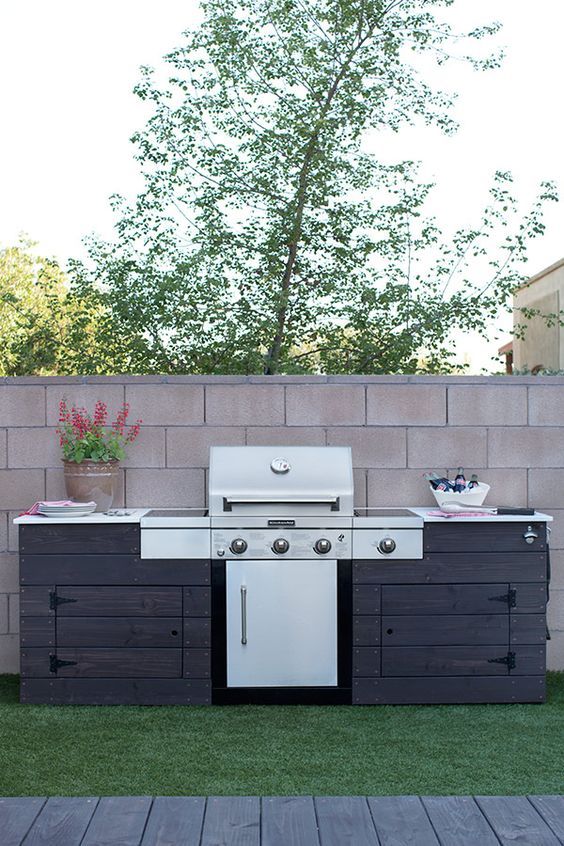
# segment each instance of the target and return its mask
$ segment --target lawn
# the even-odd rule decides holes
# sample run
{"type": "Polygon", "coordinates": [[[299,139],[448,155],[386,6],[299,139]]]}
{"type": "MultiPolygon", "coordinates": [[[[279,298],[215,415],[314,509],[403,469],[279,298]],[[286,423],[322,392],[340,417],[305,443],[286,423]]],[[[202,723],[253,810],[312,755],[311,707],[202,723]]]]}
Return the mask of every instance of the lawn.
{"type": "Polygon", "coordinates": [[[96,707],[19,705],[17,676],[0,676],[0,795],[253,794],[536,794],[564,793],[564,673],[551,673],[548,680],[549,698],[545,705],[309,707],[304,706],[172,707],[96,707]]]}

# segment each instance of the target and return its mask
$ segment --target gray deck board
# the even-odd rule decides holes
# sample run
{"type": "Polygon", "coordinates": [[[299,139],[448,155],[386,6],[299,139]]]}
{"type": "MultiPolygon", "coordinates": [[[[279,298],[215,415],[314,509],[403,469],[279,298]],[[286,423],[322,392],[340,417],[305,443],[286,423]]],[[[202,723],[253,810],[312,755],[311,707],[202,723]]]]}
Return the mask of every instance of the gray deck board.
{"type": "Polygon", "coordinates": [[[139,846],[142,838],[152,802],[151,797],[102,797],[99,802],[82,842],[81,846],[139,846]]]}
{"type": "Polygon", "coordinates": [[[97,806],[98,799],[91,797],[50,797],[41,810],[28,834],[23,841],[23,846],[76,846],[80,846],[88,826],[97,806]]]}
{"type": "Polygon", "coordinates": [[[260,846],[260,797],[210,797],[207,802],[204,824],[202,835],[201,846],[260,846]]]}
{"type": "Polygon", "coordinates": [[[526,846],[533,843],[537,846],[561,846],[561,843],[546,823],[526,797],[518,796],[506,797],[480,796],[475,798],[482,812],[488,820],[498,838],[503,846],[526,846]]]}
{"type": "Polygon", "coordinates": [[[380,840],[381,846],[439,846],[439,842],[428,817],[420,798],[416,796],[391,796],[389,797],[369,797],[368,802],[376,830],[380,840]]]}
{"type": "Polygon", "coordinates": [[[140,846],[199,846],[201,839],[201,835],[206,804],[205,797],[156,797],[153,803],[140,846]]]}
{"type": "Polygon", "coordinates": [[[0,846],[520,846],[564,846],[564,795],[527,797],[465,796],[318,797],[298,796],[276,797],[113,797],[20,797],[0,798],[0,846]]]}
{"type": "Polygon", "coordinates": [[[2,846],[20,846],[46,801],[44,797],[10,797],[8,798],[0,798],[0,829],[2,846]]]}
{"type": "Polygon", "coordinates": [[[439,797],[422,797],[423,803],[442,846],[499,846],[499,841],[472,796],[461,796],[439,797]]]}
{"type": "Polygon", "coordinates": [[[319,846],[319,840],[313,797],[299,796],[293,797],[265,797],[262,801],[262,835],[261,846],[319,846]]]}
{"type": "Polygon", "coordinates": [[[548,795],[546,796],[528,796],[529,800],[533,805],[558,838],[560,842],[564,844],[564,796],[560,795],[548,795]]]}
{"type": "Polygon", "coordinates": [[[362,797],[349,797],[319,797],[314,799],[320,841],[322,846],[379,846],[379,841],[374,826],[366,799],[362,797]]]}

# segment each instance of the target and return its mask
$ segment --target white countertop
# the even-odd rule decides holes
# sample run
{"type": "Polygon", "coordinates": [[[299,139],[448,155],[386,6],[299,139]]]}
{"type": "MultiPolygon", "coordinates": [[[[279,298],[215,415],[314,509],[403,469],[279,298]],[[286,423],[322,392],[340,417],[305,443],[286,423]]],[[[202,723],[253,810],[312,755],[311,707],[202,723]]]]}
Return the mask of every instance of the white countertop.
{"type": "MultiPolygon", "coordinates": [[[[38,515],[26,515],[15,518],[13,522],[17,524],[35,525],[49,523],[55,524],[72,523],[100,524],[115,523],[139,523],[142,517],[147,514],[150,508],[137,508],[135,509],[115,509],[109,514],[102,512],[96,512],[84,517],[71,517],[67,516],[55,517],[46,517],[38,515]]],[[[408,507],[407,509],[420,517],[426,522],[460,523],[475,522],[551,522],[553,517],[544,513],[535,511],[535,515],[497,515],[486,513],[478,516],[468,517],[451,515],[443,517],[439,516],[430,516],[429,512],[438,511],[437,507],[430,506],[423,507],[408,507]]]]}
{"type": "Polygon", "coordinates": [[[14,524],[36,525],[41,524],[83,523],[88,524],[129,523],[139,523],[141,519],[150,509],[146,508],[140,509],[112,509],[110,513],[100,512],[94,512],[88,516],[78,517],[67,516],[47,517],[40,515],[25,515],[17,517],[13,520],[14,524]]]}
{"type": "MultiPolygon", "coordinates": [[[[535,511],[534,515],[501,515],[486,513],[470,517],[458,516],[454,514],[450,514],[443,516],[430,516],[429,512],[434,512],[439,511],[438,506],[429,506],[425,507],[409,507],[409,510],[423,518],[425,522],[438,522],[447,523],[454,522],[458,523],[481,522],[521,522],[551,522],[553,517],[541,512],[535,511]]],[[[468,512],[472,512],[472,507],[468,505],[468,512]]]]}

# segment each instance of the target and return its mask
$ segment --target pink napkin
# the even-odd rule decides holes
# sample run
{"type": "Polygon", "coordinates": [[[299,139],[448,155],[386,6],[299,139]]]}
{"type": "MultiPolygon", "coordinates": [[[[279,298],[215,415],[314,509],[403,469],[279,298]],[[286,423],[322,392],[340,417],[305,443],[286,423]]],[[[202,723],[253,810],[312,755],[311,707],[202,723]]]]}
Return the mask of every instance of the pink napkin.
{"type": "Polygon", "coordinates": [[[472,511],[465,512],[449,513],[438,510],[427,512],[427,516],[436,517],[452,518],[453,517],[481,517],[488,516],[492,517],[497,516],[491,512],[470,512],[472,511]]]}
{"type": "MultiPolygon", "coordinates": [[[[39,513],[39,506],[43,505],[60,506],[66,506],[79,505],[75,501],[65,500],[63,501],[40,501],[36,502],[26,511],[22,512],[19,516],[32,515],[45,516],[39,513]]],[[[95,503],[90,502],[88,503],[81,503],[85,505],[91,505],[95,503]]]]}

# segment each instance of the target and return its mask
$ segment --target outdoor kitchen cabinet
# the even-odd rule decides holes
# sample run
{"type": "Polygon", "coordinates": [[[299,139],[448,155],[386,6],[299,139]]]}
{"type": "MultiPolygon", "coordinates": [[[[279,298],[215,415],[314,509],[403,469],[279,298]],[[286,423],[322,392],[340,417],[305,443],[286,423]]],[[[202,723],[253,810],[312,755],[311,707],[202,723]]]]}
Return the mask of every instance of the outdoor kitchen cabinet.
{"type": "Polygon", "coordinates": [[[461,703],[482,702],[543,702],[545,697],[546,610],[548,567],[547,524],[493,521],[466,524],[446,521],[425,523],[423,560],[353,561],[353,704],[461,703]]]}
{"type": "Polygon", "coordinates": [[[20,525],[21,639],[21,702],[96,704],[209,704],[211,700],[211,619],[210,560],[148,559],[140,558],[140,528],[138,523],[86,524],[20,525]]]}
{"type": "MultiPolygon", "coordinates": [[[[546,608],[548,580],[547,523],[492,520],[468,524],[457,520],[424,523],[422,558],[353,559],[341,565],[348,581],[347,602],[349,681],[341,686],[352,705],[502,702],[543,702],[545,697],[546,608]]],[[[141,558],[139,523],[46,523],[20,524],[21,632],[21,702],[67,704],[212,704],[212,564],[209,558],[141,558]]]]}

